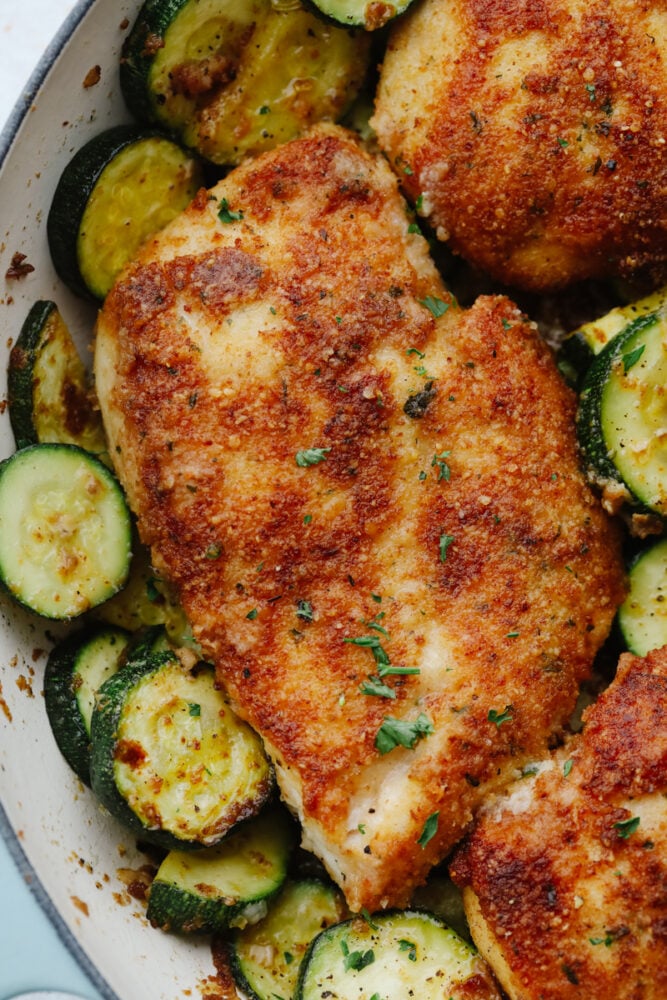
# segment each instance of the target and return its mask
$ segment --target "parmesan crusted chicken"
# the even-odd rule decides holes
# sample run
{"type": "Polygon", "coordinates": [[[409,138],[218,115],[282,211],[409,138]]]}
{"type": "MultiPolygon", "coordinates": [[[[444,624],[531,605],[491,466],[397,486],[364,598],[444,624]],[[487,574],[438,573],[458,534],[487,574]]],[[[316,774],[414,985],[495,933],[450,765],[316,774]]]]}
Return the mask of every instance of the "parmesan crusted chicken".
{"type": "Polygon", "coordinates": [[[258,730],[274,763],[283,797],[301,819],[305,845],[320,856],[355,910],[404,903],[432,865],[460,838],[478,804],[545,748],[570,712],[623,593],[617,534],[587,487],[578,467],[573,428],[574,401],[535,330],[506,298],[484,297],[467,313],[445,291],[420,235],[412,231],[391,170],[342,129],[325,126],[237,168],[147,245],[109,293],[99,318],[95,358],[98,391],[114,461],[157,567],[174,583],[198,640],[241,715],[258,730]]]}
{"type": "Polygon", "coordinates": [[[663,1000],[667,995],[667,650],[666,646],[642,659],[623,654],[615,682],[585,714],[585,730],[554,756],[531,769],[536,773],[513,786],[504,797],[484,808],[476,828],[454,862],[454,876],[464,887],[464,899],[474,939],[512,1000],[663,1000]]]}
{"type": "Polygon", "coordinates": [[[595,0],[585,3],[557,0],[423,0],[401,19],[392,33],[382,71],[373,121],[379,140],[420,211],[452,249],[503,282],[527,289],[548,290],[590,277],[646,275],[657,283],[667,278],[667,26],[664,3],[653,0],[595,0]]]}

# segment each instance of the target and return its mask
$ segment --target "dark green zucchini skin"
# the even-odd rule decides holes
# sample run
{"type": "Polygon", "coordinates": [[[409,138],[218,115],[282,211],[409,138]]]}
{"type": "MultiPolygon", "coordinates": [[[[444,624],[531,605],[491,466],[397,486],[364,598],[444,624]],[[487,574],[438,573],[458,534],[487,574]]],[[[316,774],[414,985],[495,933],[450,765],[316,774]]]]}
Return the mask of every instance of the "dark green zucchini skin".
{"type": "Polygon", "coordinates": [[[369,0],[305,0],[304,5],[320,15],[327,20],[336,24],[352,28],[362,28],[368,31],[376,31],[384,28],[396,18],[405,12],[414,0],[397,0],[393,3],[374,3],[369,0]]]}
{"type": "Polygon", "coordinates": [[[178,13],[190,0],[148,0],[143,5],[137,19],[123,44],[120,66],[120,79],[121,91],[128,108],[139,121],[149,124],[155,124],[157,120],[148,85],[148,77],[156,49],[160,47],[167,29],[178,13]]]}
{"type": "Polygon", "coordinates": [[[18,340],[11,353],[8,368],[8,406],[10,420],[17,450],[39,442],[38,436],[33,420],[33,370],[35,355],[48,319],[57,308],[55,302],[48,300],[38,300],[31,308],[22,327],[18,340]]]}
{"type": "Polygon", "coordinates": [[[615,364],[622,355],[628,342],[639,332],[654,325],[657,320],[656,313],[636,318],[624,330],[613,338],[593,360],[585,376],[580,396],[576,423],[578,440],[588,469],[589,477],[594,481],[611,480],[626,488],[631,499],[629,506],[638,511],[649,512],[649,508],[632,491],[624,481],[609,454],[603,426],[601,404],[603,390],[615,364]]]}
{"type": "Polygon", "coordinates": [[[107,625],[96,625],[73,632],[52,650],[47,662],[44,677],[44,694],[47,716],[56,742],[64,758],[83,783],[90,786],[90,759],[91,749],[90,732],[81,713],[77,698],[78,668],[86,647],[96,640],[108,635],[110,640],[115,636],[118,645],[119,659],[130,635],[121,630],[107,625]]]}

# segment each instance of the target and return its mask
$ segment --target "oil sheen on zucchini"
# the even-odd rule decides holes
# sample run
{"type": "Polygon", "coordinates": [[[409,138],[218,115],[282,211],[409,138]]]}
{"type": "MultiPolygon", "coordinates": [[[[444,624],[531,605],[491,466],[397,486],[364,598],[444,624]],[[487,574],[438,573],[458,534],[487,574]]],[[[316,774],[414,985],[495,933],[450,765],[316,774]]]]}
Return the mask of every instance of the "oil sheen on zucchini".
{"type": "Polygon", "coordinates": [[[56,742],[66,761],[85,784],[90,784],[90,727],[96,692],[105,680],[117,671],[129,642],[129,634],[123,630],[108,626],[96,625],[70,635],[50,652],[44,675],[44,694],[47,716],[56,742]]]}
{"type": "Polygon", "coordinates": [[[168,849],[184,849],[215,845],[238,823],[258,813],[273,790],[273,775],[258,736],[232,712],[217,689],[213,669],[201,663],[194,671],[186,670],[172,652],[144,646],[130,656],[122,671],[107,680],[98,693],[92,719],[91,782],[97,797],[118,820],[151,842],[168,849]]]}
{"type": "Polygon", "coordinates": [[[140,245],[182,211],[192,199],[203,181],[199,162],[174,142],[162,134],[133,126],[120,125],[97,135],[79,150],[63,171],[55,192],[47,222],[47,232],[52,259],[59,276],[77,295],[103,299],[123,266],[134,257],[140,245]]]}
{"type": "Polygon", "coordinates": [[[10,353],[8,369],[8,402],[10,421],[18,449],[37,443],[54,442],[74,444],[99,455],[106,450],[106,442],[100,414],[91,406],[85,369],[69,331],[55,303],[47,300],[40,300],[33,305],[25,320],[16,343],[10,353]]]}
{"type": "Polygon", "coordinates": [[[639,656],[644,656],[649,652],[667,644],[667,539],[662,539],[639,554],[631,566],[628,574],[629,588],[628,593],[618,612],[618,623],[621,633],[629,651],[639,656]]]}
{"type": "Polygon", "coordinates": [[[347,914],[341,893],[333,885],[314,879],[287,882],[277,897],[271,901],[267,916],[257,924],[238,931],[231,937],[229,945],[231,970],[240,990],[252,1000],[272,1000],[276,997],[289,998],[294,996],[300,965],[310,943],[322,930],[342,920],[347,914]]]}
{"type": "Polygon", "coordinates": [[[106,466],[91,454],[75,446],[54,443],[35,445],[22,449],[0,464],[0,580],[15,599],[38,614],[51,619],[71,619],[100,604],[119,590],[128,578],[131,556],[131,524],[129,511],[120,485],[106,466]]]}
{"type": "Polygon", "coordinates": [[[266,916],[269,901],[279,890],[286,878],[288,861],[294,842],[294,827],[287,813],[278,809],[270,809],[236,828],[216,847],[194,852],[171,851],[163,861],[151,886],[147,914],[149,921],[162,930],[187,933],[220,931],[231,926],[243,927],[256,922],[266,916]]]}
{"type": "Polygon", "coordinates": [[[363,34],[327,22],[290,0],[147,0],[125,42],[121,64],[121,84],[128,107],[142,121],[160,124],[179,136],[185,144],[216,164],[235,165],[247,154],[253,155],[290,139],[320,119],[340,120],[365,81],[369,60],[369,39],[363,34]]]}
{"type": "Polygon", "coordinates": [[[477,974],[480,965],[476,951],[430,913],[414,911],[388,911],[373,915],[370,920],[357,917],[323,931],[312,943],[303,961],[294,1000],[317,1000],[329,996],[342,1000],[355,1000],[377,996],[383,1000],[405,1000],[408,996],[422,1000],[442,1000],[477,974]]]}
{"type": "Polygon", "coordinates": [[[615,496],[633,506],[664,516],[667,512],[667,403],[664,389],[667,379],[667,317],[658,311],[638,317],[610,342],[596,358],[586,376],[580,398],[578,433],[592,479],[600,485],[607,500],[615,496]]]}

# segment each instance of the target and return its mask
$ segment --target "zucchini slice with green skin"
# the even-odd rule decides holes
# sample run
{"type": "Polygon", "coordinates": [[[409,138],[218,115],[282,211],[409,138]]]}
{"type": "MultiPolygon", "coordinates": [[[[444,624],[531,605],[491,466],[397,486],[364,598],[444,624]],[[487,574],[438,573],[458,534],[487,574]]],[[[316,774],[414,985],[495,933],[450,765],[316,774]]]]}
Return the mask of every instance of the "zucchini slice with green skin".
{"type": "Polygon", "coordinates": [[[333,885],[315,879],[287,882],[278,897],[271,902],[267,916],[260,922],[235,933],[229,940],[230,967],[239,989],[252,1000],[272,1000],[276,997],[289,998],[294,996],[301,962],[313,938],[325,928],[340,922],[347,914],[342,895],[333,885]]]}
{"type": "Polygon", "coordinates": [[[559,354],[561,359],[570,364],[578,374],[577,381],[581,381],[596,356],[605,348],[608,343],[621,333],[635,320],[653,313],[667,310],[667,288],[663,288],[635,302],[615,307],[601,317],[587,323],[567,336],[561,345],[559,354]]]}
{"type": "Polygon", "coordinates": [[[125,41],[121,63],[121,85],[128,107],[139,120],[159,124],[180,137],[181,141],[215,164],[236,165],[246,155],[254,155],[289,140],[319,120],[340,120],[364,84],[370,61],[369,37],[362,32],[355,32],[326,21],[290,0],[147,0],[125,41]]]}
{"type": "Polygon", "coordinates": [[[47,662],[44,677],[44,692],[46,712],[55,740],[65,760],[84,783],[90,786],[90,725],[97,690],[107,678],[118,670],[130,640],[129,634],[121,629],[105,626],[95,626],[69,636],[52,650],[47,662]]]}
{"type": "Polygon", "coordinates": [[[53,443],[27,447],[0,463],[0,581],[17,601],[43,617],[64,620],[73,618],[106,601],[123,586],[128,576],[131,558],[131,519],[122,489],[110,470],[92,454],[72,445],[53,443]]]}
{"type": "Polygon", "coordinates": [[[374,915],[368,920],[357,917],[325,930],[314,939],[303,961],[294,1000],[320,1000],[324,997],[334,997],[338,1000],[359,1000],[376,996],[384,1000],[404,1000],[407,996],[423,1000],[442,1000],[453,995],[467,981],[479,973],[479,959],[474,949],[434,916],[425,912],[413,911],[388,911],[374,915]]]}
{"type": "Polygon", "coordinates": [[[630,506],[665,516],[667,512],[667,409],[664,387],[667,380],[667,316],[654,312],[639,317],[618,334],[596,358],[586,376],[581,394],[577,423],[578,435],[589,469],[589,477],[603,489],[603,499],[615,496],[630,506]]]}
{"type": "Polygon", "coordinates": [[[392,20],[405,12],[414,0],[398,0],[394,3],[379,2],[379,0],[310,0],[313,6],[326,16],[343,25],[354,27],[361,27],[368,31],[372,31],[382,28],[392,20]]]}
{"type": "Polygon", "coordinates": [[[646,656],[648,652],[667,644],[667,539],[661,539],[638,555],[632,564],[628,573],[629,588],[628,593],[618,612],[618,625],[628,650],[638,656],[646,656]]]}
{"type": "Polygon", "coordinates": [[[63,171],[55,191],[47,222],[47,233],[52,260],[59,277],[78,295],[99,300],[104,298],[121,269],[132,259],[143,242],[177,216],[190,202],[204,181],[200,162],[163,134],[134,126],[120,125],[95,136],[78,151],[63,171]]]}
{"type": "Polygon", "coordinates": [[[10,353],[8,368],[8,402],[10,421],[18,449],[37,443],[59,442],[73,444],[97,454],[106,452],[106,442],[100,413],[91,405],[85,368],[69,331],[55,303],[46,299],[35,303],[29,311],[16,343],[10,353]]]}
{"type": "Polygon", "coordinates": [[[130,655],[123,669],[103,684],[98,693],[91,726],[91,781],[94,792],[114,817],[148,841],[171,850],[214,846],[238,823],[259,813],[273,790],[273,774],[257,734],[233,714],[216,687],[213,669],[201,663],[193,672],[185,669],[172,652],[144,645],[130,655]]]}
{"type": "Polygon", "coordinates": [[[269,809],[256,818],[240,825],[216,847],[196,852],[171,851],[163,861],[151,886],[148,904],[147,916],[152,925],[166,931],[192,933],[198,932],[211,933],[221,931],[231,926],[243,927],[256,922],[266,916],[269,901],[280,889],[286,878],[289,859],[295,840],[294,826],[288,814],[281,810],[269,809]]]}

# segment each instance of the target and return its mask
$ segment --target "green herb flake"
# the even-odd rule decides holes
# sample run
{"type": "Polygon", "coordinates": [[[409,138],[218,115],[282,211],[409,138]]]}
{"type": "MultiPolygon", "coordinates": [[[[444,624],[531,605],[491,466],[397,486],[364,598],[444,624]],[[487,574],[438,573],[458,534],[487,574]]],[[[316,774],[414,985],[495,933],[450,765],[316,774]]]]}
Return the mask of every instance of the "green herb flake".
{"type": "Polygon", "coordinates": [[[645,350],[645,345],[641,345],[633,350],[623,355],[622,354],[623,370],[625,375],[641,358],[645,350]]]}
{"type": "Polygon", "coordinates": [[[188,709],[189,715],[194,718],[201,716],[201,708],[200,704],[196,703],[188,703],[188,709]]]}
{"type": "Polygon", "coordinates": [[[149,577],[146,583],[146,594],[147,598],[151,603],[155,603],[161,600],[162,596],[156,585],[155,577],[149,577]]]}
{"type": "Polygon", "coordinates": [[[441,534],[439,541],[439,556],[441,564],[446,562],[448,550],[450,546],[455,540],[453,536],[446,534],[441,534]]]}
{"type": "Polygon", "coordinates": [[[326,460],[328,454],[332,448],[312,448],[300,450],[296,453],[295,460],[298,467],[305,468],[316,465],[326,460]]]}
{"type": "Polygon", "coordinates": [[[507,705],[504,710],[500,713],[494,709],[489,710],[487,717],[487,720],[495,724],[498,729],[504,722],[512,721],[513,717],[513,708],[511,705],[507,705]]]}
{"type": "Polygon", "coordinates": [[[382,602],[382,596],[378,594],[375,593],[371,593],[371,597],[374,602],[378,603],[378,604],[382,602]]]}
{"type": "Polygon", "coordinates": [[[570,774],[574,763],[572,759],[568,759],[563,766],[563,775],[566,779],[570,774]]]}
{"type": "Polygon", "coordinates": [[[226,198],[222,198],[220,202],[220,208],[218,215],[219,220],[224,224],[230,224],[234,222],[242,220],[244,218],[244,214],[243,210],[232,211],[229,206],[228,202],[226,198]]]}
{"type": "Polygon", "coordinates": [[[403,172],[404,174],[409,176],[413,175],[413,171],[409,164],[405,164],[403,168],[403,172]]]}
{"type": "Polygon", "coordinates": [[[222,550],[219,544],[211,543],[207,548],[205,552],[205,558],[211,560],[215,560],[219,558],[222,550]]]}
{"type": "Polygon", "coordinates": [[[407,749],[414,749],[418,741],[434,732],[433,724],[424,713],[420,713],[417,719],[412,721],[398,719],[387,715],[375,738],[375,745],[379,752],[383,755],[401,746],[407,749]]]}
{"type": "Polygon", "coordinates": [[[266,105],[263,105],[259,110],[258,114],[263,115],[265,115],[269,113],[270,113],[270,107],[266,105]]]}
{"type": "Polygon", "coordinates": [[[513,631],[506,633],[506,637],[509,638],[514,638],[519,637],[520,633],[519,631],[513,631]]]}
{"type": "Polygon", "coordinates": [[[562,148],[567,148],[569,145],[569,141],[561,137],[557,138],[558,145],[562,148]]]}
{"type": "Polygon", "coordinates": [[[629,839],[630,836],[636,832],[640,824],[640,817],[636,816],[631,818],[614,823],[614,827],[617,831],[619,836],[623,839],[629,839]]]}
{"type": "Polygon", "coordinates": [[[421,833],[417,841],[420,847],[424,849],[437,832],[439,821],[439,812],[436,811],[429,816],[425,822],[421,833]]]}
{"type": "Polygon", "coordinates": [[[410,223],[407,230],[408,234],[421,235],[421,228],[417,223],[413,222],[414,223],[410,223]]]}
{"type": "Polygon", "coordinates": [[[400,939],[398,943],[400,952],[408,952],[407,956],[410,961],[415,962],[417,961],[416,944],[410,940],[404,939],[400,939]]]}
{"type": "Polygon", "coordinates": [[[590,945],[597,946],[602,944],[606,947],[610,947],[614,943],[614,939],[611,935],[607,934],[603,937],[599,937],[589,938],[590,945]]]}
{"type": "Polygon", "coordinates": [[[428,478],[428,476],[426,472],[422,470],[419,474],[418,478],[420,482],[425,482],[428,478]]]}
{"type": "Polygon", "coordinates": [[[423,198],[424,198],[423,194],[419,194],[415,202],[415,207],[418,212],[422,212],[421,211],[423,207],[423,198]]]}
{"type": "Polygon", "coordinates": [[[359,833],[364,836],[366,832],[365,824],[361,823],[359,823],[357,828],[359,833]]]}
{"type": "Polygon", "coordinates": [[[396,699],[396,692],[382,681],[379,677],[373,676],[369,676],[368,680],[362,683],[359,689],[365,695],[396,699]]]}
{"type": "MultiPolygon", "coordinates": [[[[375,660],[380,668],[390,666],[390,660],[388,655],[382,646],[379,639],[376,635],[363,636],[350,638],[344,638],[344,642],[350,644],[369,649],[372,651],[375,660]]],[[[381,672],[379,676],[384,676],[381,672]]]]}
{"type": "Polygon", "coordinates": [[[438,298],[432,296],[428,296],[422,300],[418,300],[419,303],[430,311],[435,318],[438,318],[445,314],[449,308],[449,304],[438,298]]]}
{"type": "Polygon", "coordinates": [[[254,608],[246,614],[246,619],[251,620],[251,621],[256,619],[259,613],[257,608],[254,608]]]}
{"type": "Polygon", "coordinates": [[[360,914],[368,926],[373,930],[378,930],[378,925],[373,921],[370,913],[366,907],[361,907],[360,914]]]}
{"type": "Polygon", "coordinates": [[[341,942],[341,948],[344,958],[344,965],[345,971],[353,970],[354,971],[360,971],[370,965],[375,961],[375,955],[373,950],[369,948],[366,952],[356,951],[350,952],[346,939],[341,942]]]}
{"type": "Polygon", "coordinates": [[[309,525],[312,521],[313,517],[311,514],[308,514],[304,515],[303,520],[304,525],[309,525]]]}
{"type": "Polygon", "coordinates": [[[290,952],[286,951],[284,953],[284,957],[285,963],[289,965],[290,964],[294,961],[294,957],[290,952]]]}
{"type": "Polygon", "coordinates": [[[416,355],[420,359],[424,359],[426,354],[413,347],[406,349],[406,353],[408,356],[412,355],[416,355]]]}
{"type": "Polygon", "coordinates": [[[449,482],[451,477],[451,470],[446,460],[451,455],[451,451],[443,451],[440,455],[436,454],[433,457],[431,463],[431,467],[438,467],[438,481],[444,480],[449,482]]]}

